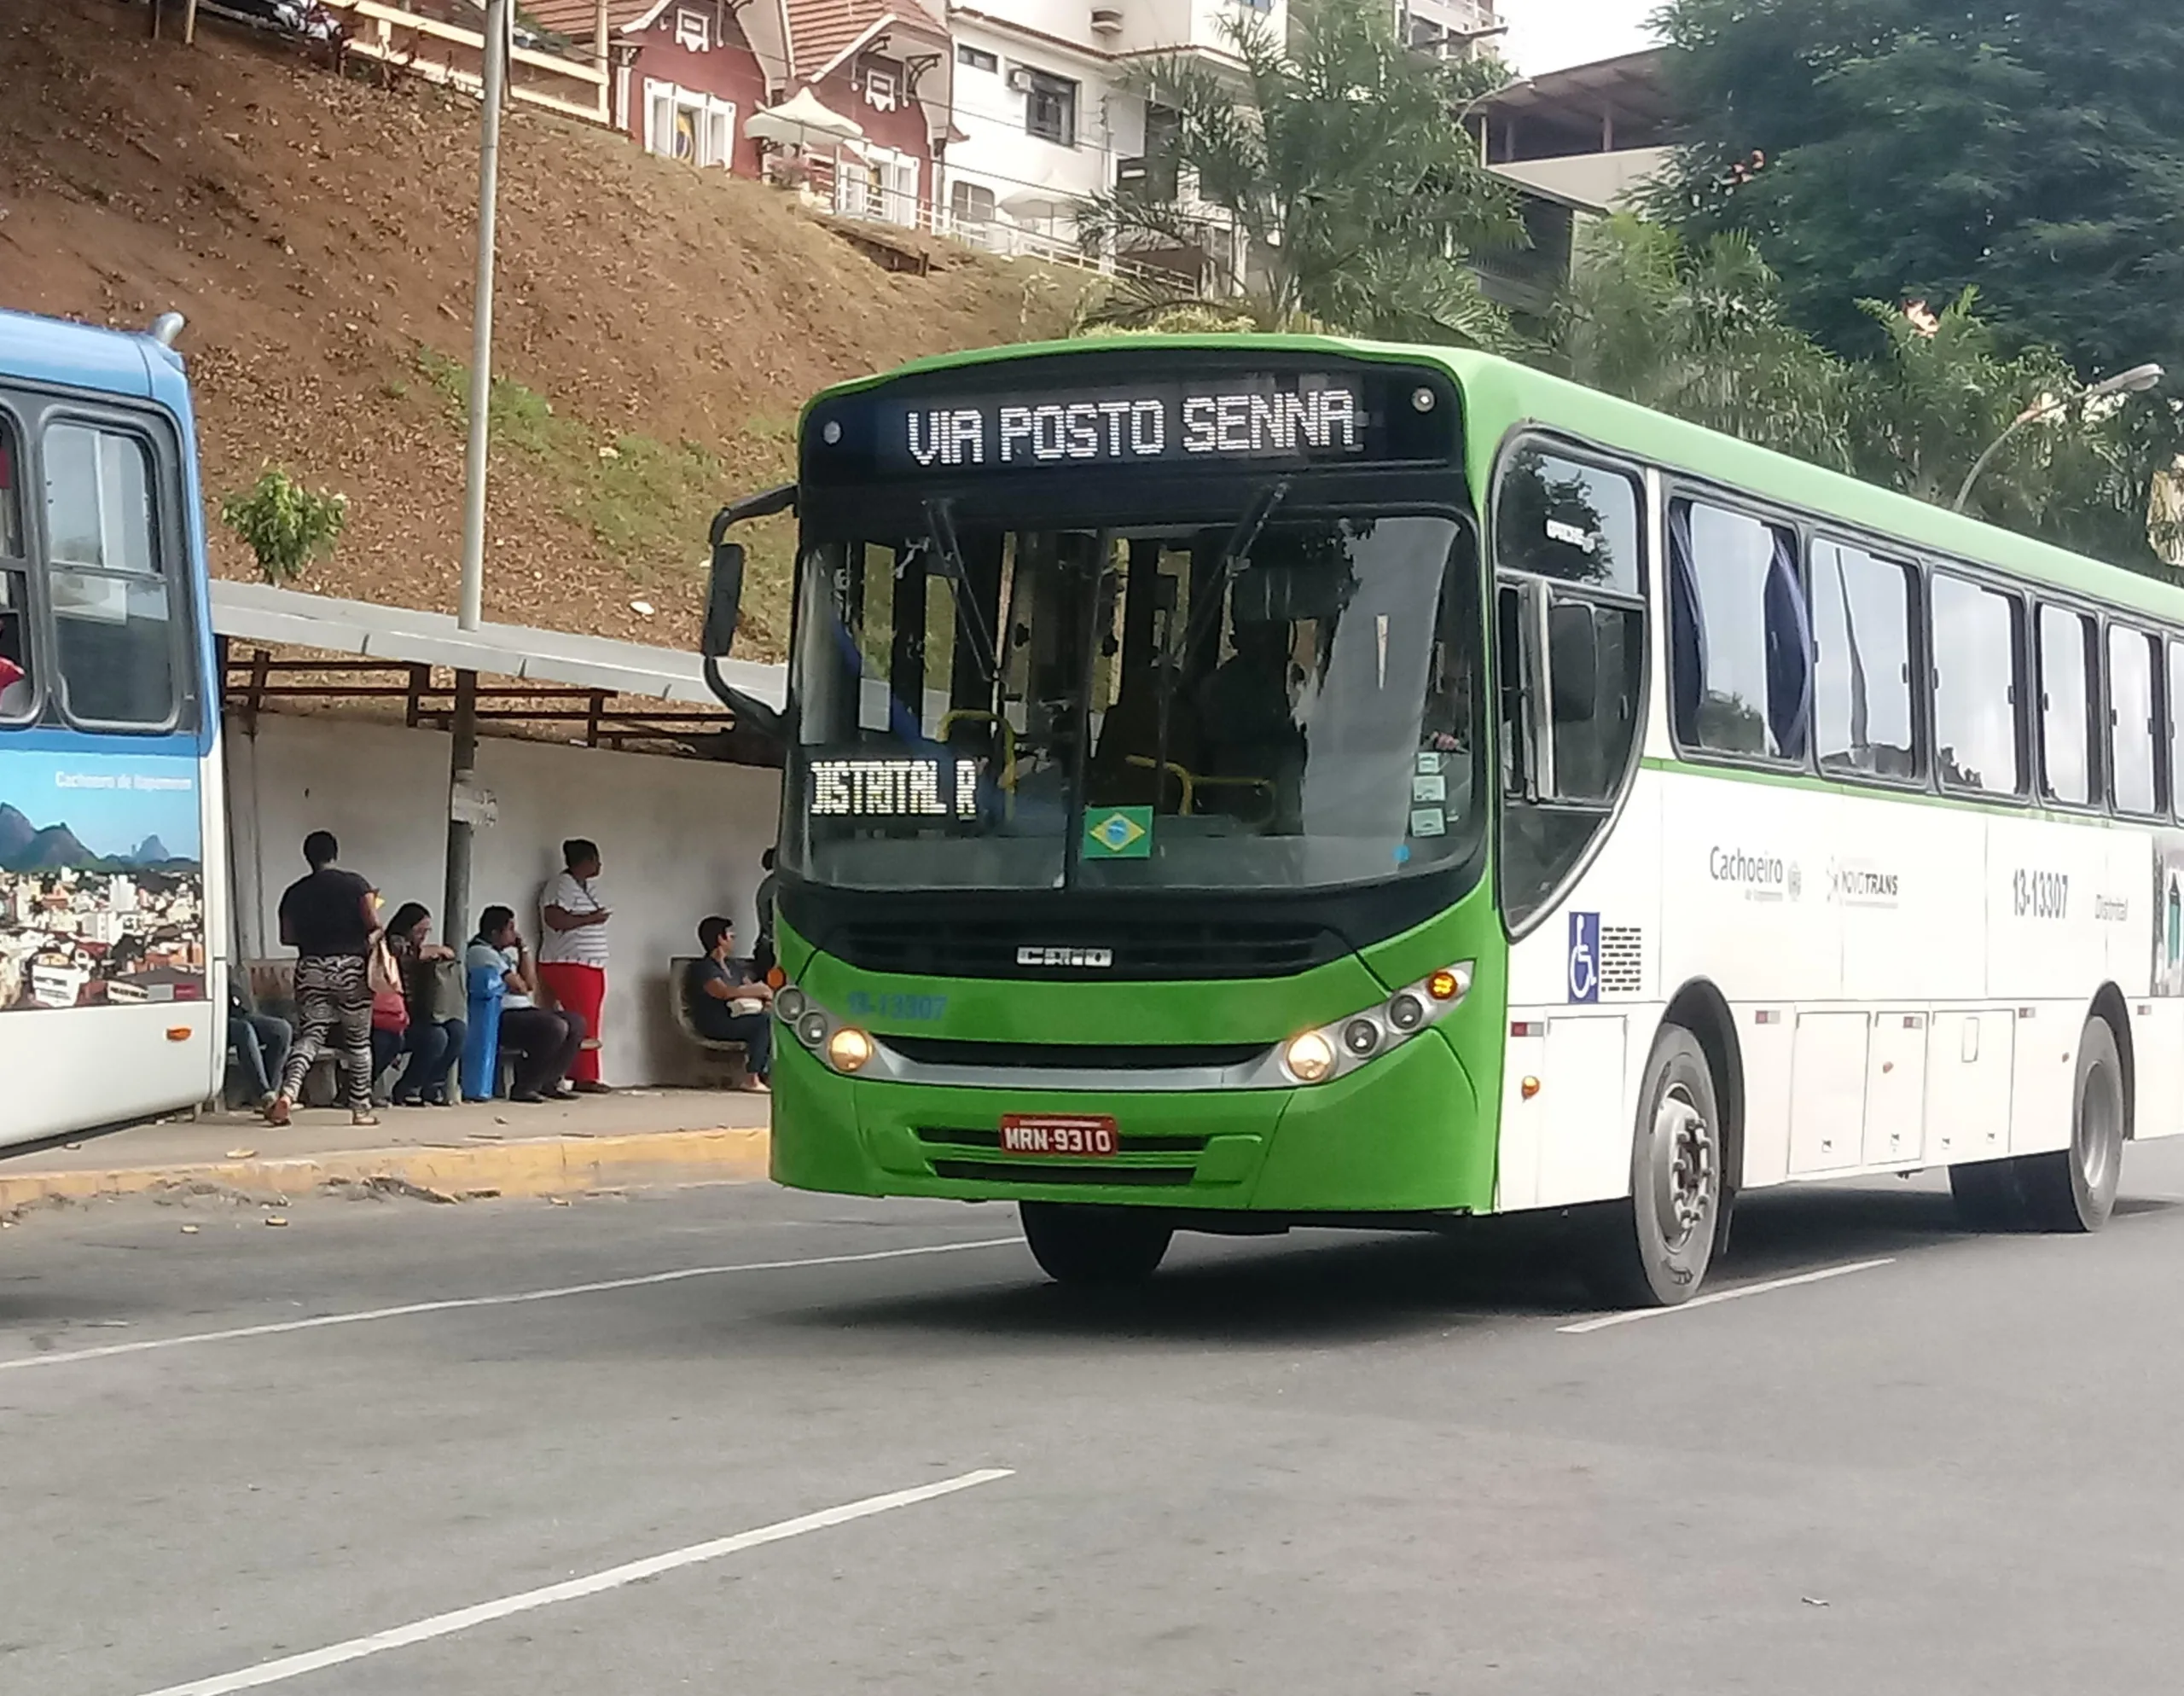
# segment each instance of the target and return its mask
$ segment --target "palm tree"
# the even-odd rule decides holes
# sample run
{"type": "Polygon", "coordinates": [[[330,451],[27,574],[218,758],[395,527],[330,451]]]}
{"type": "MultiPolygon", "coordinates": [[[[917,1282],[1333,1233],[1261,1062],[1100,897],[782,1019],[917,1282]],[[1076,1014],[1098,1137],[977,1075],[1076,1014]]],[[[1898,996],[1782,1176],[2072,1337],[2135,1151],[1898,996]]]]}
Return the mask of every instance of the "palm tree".
{"type": "Polygon", "coordinates": [[[1508,347],[1514,340],[1505,315],[1486,298],[1463,258],[1470,252],[1522,247],[1526,240],[1511,190],[1484,171],[1461,114],[1507,76],[1492,62],[1452,66],[1423,57],[1397,41],[1389,8],[1369,0],[1324,0],[1284,44],[1254,13],[1223,20],[1238,71],[1181,56],[1158,61],[1138,74],[1136,93],[1175,115],[1174,140],[1157,176],[1182,189],[1173,198],[1140,186],[1094,197],[1078,208],[1078,226],[1089,244],[1124,258],[1161,249],[1204,253],[1197,276],[1134,276],[1114,288],[1087,313],[1100,326],[1162,324],[1184,308],[1270,328],[1313,328],[1414,340],[1508,347]]]}

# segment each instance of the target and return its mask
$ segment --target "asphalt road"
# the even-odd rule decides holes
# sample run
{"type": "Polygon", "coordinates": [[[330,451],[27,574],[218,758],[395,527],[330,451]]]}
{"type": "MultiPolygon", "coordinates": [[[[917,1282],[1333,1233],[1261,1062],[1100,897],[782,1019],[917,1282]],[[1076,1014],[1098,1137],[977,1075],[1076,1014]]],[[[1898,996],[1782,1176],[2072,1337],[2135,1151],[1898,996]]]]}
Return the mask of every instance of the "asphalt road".
{"type": "Polygon", "coordinates": [[[278,1229],[224,1203],[132,1203],[32,1216],[0,1237],[0,1691],[90,1696],[270,1689],[289,1696],[601,1696],[601,1693],[1820,1693],[2170,1690],[2184,1662],[2178,1504],[2184,1500],[2184,1147],[2134,1149],[2116,1223],[2094,1240],[1963,1235],[1937,1184],[1891,1182],[1754,1200],[1709,1305],[1603,1327],[1533,1233],[1484,1228],[1452,1242],[1313,1234],[1249,1243],[1187,1239],[1145,1291],[1093,1298],[1044,1284],[1002,1209],[848,1204],[729,1186],[578,1203],[299,1202],[278,1229]]]}

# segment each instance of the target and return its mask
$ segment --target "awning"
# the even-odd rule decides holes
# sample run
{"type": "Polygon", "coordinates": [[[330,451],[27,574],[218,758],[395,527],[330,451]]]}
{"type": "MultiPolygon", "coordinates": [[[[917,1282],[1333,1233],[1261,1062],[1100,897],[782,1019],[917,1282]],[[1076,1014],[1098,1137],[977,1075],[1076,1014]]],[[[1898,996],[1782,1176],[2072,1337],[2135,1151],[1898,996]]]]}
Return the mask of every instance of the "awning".
{"type": "Polygon", "coordinates": [[[996,199],[999,207],[1016,218],[1048,218],[1071,215],[1083,196],[1056,183],[1050,177],[1034,181],[1014,183],[996,199]]]}
{"type": "Polygon", "coordinates": [[[746,122],[746,135],[752,139],[799,147],[845,147],[854,152],[866,134],[857,121],[827,107],[808,86],[775,107],[760,108],[746,122]]]}
{"type": "MultiPolygon", "coordinates": [[[[720,705],[705,680],[701,659],[695,653],[612,639],[494,624],[464,631],[449,615],[340,599],[252,583],[217,581],[210,584],[214,630],[219,636],[410,665],[435,665],[501,677],[608,691],[620,695],[713,706],[720,705]]],[[[777,710],[787,701],[785,667],[733,659],[720,664],[724,682],[777,710]]]]}

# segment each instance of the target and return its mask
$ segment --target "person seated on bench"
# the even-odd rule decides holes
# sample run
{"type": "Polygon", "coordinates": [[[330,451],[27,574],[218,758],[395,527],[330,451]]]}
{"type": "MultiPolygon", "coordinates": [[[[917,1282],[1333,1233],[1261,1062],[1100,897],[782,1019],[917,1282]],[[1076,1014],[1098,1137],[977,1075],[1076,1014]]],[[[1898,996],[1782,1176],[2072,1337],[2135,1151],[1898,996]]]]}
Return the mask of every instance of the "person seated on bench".
{"type": "Polygon", "coordinates": [[[729,920],[715,915],[702,921],[697,931],[703,954],[687,971],[684,1002],[693,1027],[706,1041],[744,1044],[749,1077],[745,1088],[761,1093],[768,1092],[770,1062],[772,989],[754,972],[750,962],[733,956],[734,932],[729,920]]]}
{"type": "Polygon", "coordinates": [[[253,1106],[261,1112],[270,1106],[283,1071],[293,1033],[287,1020],[254,1010],[240,985],[240,967],[231,967],[228,984],[228,1042],[235,1051],[238,1070],[251,1092],[253,1106]]]}
{"type": "Polygon", "coordinates": [[[584,1020],[576,1013],[541,1009],[535,1003],[536,973],[527,946],[520,934],[512,909],[496,904],[482,910],[478,932],[466,951],[466,968],[500,969],[505,990],[500,1003],[498,1040],[502,1049],[522,1056],[511,1084],[511,1101],[534,1104],[549,1098],[572,1099],[575,1093],[565,1082],[589,1032],[584,1020]]]}

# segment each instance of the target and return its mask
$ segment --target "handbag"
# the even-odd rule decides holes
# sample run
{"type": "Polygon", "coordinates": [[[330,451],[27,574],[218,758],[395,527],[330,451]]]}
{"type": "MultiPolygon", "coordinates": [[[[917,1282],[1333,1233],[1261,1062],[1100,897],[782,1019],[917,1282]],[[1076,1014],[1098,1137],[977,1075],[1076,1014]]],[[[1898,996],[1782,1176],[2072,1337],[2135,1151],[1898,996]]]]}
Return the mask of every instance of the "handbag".
{"type": "Polygon", "coordinates": [[[374,1030],[398,1033],[406,1031],[409,1019],[407,1003],[402,986],[399,971],[384,940],[374,943],[368,961],[368,979],[372,993],[371,1024],[374,1030]]]}

